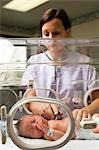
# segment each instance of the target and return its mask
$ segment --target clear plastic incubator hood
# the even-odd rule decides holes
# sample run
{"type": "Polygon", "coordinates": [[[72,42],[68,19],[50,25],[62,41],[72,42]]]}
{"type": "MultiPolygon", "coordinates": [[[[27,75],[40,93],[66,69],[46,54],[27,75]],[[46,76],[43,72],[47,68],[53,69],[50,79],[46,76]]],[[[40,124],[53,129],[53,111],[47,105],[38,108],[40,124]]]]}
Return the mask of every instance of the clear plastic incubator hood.
{"type": "MultiPolygon", "coordinates": [[[[60,148],[64,146],[68,141],[72,139],[75,129],[75,122],[72,114],[72,110],[81,108],[90,104],[97,98],[99,97],[99,82],[98,78],[99,68],[99,39],[47,39],[32,39],[34,38],[14,39],[16,38],[10,39],[0,38],[0,119],[0,137],[1,141],[0,145],[4,146],[8,140],[14,141],[12,142],[21,149],[30,150],[51,150],[60,148]],[[25,126],[23,121],[25,116],[37,118],[37,119],[32,120],[32,128],[28,122],[28,125],[29,126],[25,126]],[[65,120],[65,122],[61,124],[60,129],[52,128],[51,122],[61,122],[65,120]],[[42,107],[42,111],[37,111],[35,108],[31,109],[31,105],[37,104],[37,110],[40,105],[42,107]],[[58,111],[57,113],[53,112],[53,105],[58,111]],[[42,118],[46,123],[42,125],[41,120],[38,118],[42,118]],[[62,135],[58,138],[57,132],[62,132],[62,135]],[[52,114],[48,113],[49,106],[51,108],[52,114]],[[35,95],[29,94],[34,92],[35,90],[35,95]],[[62,128],[66,128],[64,132],[61,131],[65,129],[62,128]],[[23,132],[19,131],[23,128],[23,132]],[[41,134],[42,136],[38,135],[41,134]]],[[[85,128],[89,128],[86,125],[85,128]]],[[[26,122],[30,121],[28,119],[26,122]]]]}

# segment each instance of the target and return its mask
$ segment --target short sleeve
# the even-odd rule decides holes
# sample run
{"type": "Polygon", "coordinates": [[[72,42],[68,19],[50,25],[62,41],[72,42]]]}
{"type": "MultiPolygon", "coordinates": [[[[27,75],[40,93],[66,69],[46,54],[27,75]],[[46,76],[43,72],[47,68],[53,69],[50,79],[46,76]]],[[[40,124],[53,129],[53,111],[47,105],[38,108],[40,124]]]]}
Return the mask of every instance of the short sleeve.
{"type": "Polygon", "coordinates": [[[21,85],[25,85],[25,86],[29,84],[29,80],[34,80],[35,76],[34,74],[34,70],[32,65],[30,65],[30,67],[29,65],[23,74],[21,81],[21,85]]]}
{"type": "Polygon", "coordinates": [[[99,80],[99,76],[98,72],[97,72],[95,67],[90,65],[88,71],[88,89],[90,89],[98,86],[99,85],[99,81],[97,80],[99,80]]]}

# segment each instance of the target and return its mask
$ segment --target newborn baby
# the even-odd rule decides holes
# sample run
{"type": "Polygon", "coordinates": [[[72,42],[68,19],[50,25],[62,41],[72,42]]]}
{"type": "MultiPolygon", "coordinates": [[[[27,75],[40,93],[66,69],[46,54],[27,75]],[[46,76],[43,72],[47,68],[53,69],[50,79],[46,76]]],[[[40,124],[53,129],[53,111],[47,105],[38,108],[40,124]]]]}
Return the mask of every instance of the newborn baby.
{"type": "Polygon", "coordinates": [[[37,139],[43,138],[49,140],[56,140],[62,137],[66,131],[66,121],[67,123],[66,119],[58,120],[49,120],[49,122],[46,118],[45,120],[42,116],[36,115],[26,115],[19,119],[19,120],[16,125],[18,135],[29,138],[39,138],[37,139]],[[63,127],[60,126],[63,125],[63,127]]]}

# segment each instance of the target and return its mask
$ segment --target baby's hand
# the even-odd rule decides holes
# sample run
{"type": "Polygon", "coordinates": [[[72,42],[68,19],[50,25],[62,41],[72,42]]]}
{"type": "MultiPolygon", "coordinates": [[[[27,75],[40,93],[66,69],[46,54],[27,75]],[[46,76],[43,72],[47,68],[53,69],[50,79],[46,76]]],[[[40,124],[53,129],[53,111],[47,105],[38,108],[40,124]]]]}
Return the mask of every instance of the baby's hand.
{"type": "Polygon", "coordinates": [[[48,125],[48,121],[45,119],[43,118],[38,121],[36,123],[37,128],[44,132],[45,133],[47,133],[49,128],[48,125]]]}

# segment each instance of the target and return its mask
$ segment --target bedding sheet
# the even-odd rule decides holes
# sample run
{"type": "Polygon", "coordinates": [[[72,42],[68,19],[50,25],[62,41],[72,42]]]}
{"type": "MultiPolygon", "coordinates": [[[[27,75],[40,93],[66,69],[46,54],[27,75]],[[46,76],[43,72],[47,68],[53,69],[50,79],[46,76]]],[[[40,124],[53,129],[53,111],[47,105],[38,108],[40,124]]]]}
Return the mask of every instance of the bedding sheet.
{"type": "MultiPolygon", "coordinates": [[[[99,134],[94,134],[89,130],[80,129],[80,131],[78,133],[76,140],[70,140],[66,145],[59,149],[57,150],[99,150],[99,134]]],[[[16,146],[8,135],[7,136],[7,140],[6,144],[1,144],[1,129],[0,132],[0,150],[13,150],[11,149],[18,150],[22,150],[16,146]]],[[[52,142],[50,141],[49,141],[41,139],[32,139],[21,137],[19,137],[21,140],[29,144],[29,143],[32,144],[34,143],[34,145],[37,144],[37,145],[40,144],[47,144],[47,142],[52,142]]]]}
{"type": "MultiPolygon", "coordinates": [[[[99,141],[97,140],[70,140],[66,145],[61,148],[57,149],[60,150],[99,150],[99,141]]],[[[0,143],[0,150],[10,150],[14,149],[15,150],[22,150],[16,146],[9,137],[7,140],[7,143],[5,145],[1,145],[0,143]]],[[[31,140],[33,141],[29,140],[30,143],[34,141],[34,142],[39,143],[41,143],[45,141],[39,140],[31,140]]]]}

